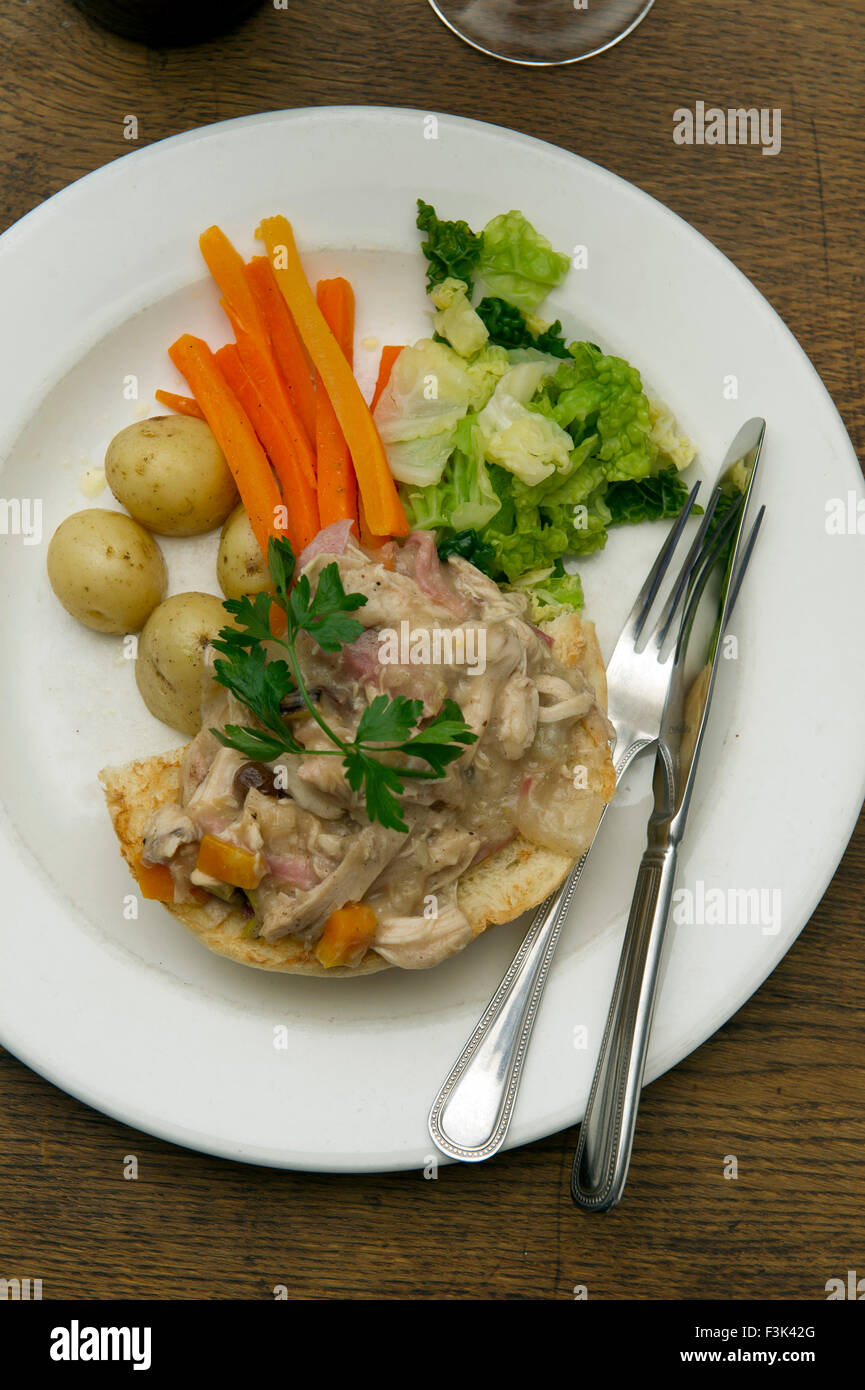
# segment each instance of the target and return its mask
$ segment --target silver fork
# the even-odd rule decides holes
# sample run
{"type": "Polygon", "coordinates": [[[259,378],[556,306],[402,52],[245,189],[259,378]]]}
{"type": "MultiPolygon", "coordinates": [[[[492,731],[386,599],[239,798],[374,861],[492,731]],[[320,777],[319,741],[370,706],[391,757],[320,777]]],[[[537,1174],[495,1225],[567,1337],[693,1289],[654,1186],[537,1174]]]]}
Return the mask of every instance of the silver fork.
{"type": "MultiPolygon", "coordinates": [[[[501,1148],[509,1129],[528,1044],[559,937],[585,865],[603,819],[603,812],[594,839],[560,888],[540,905],[529,929],[501,983],[437,1095],[429,1114],[429,1131],[435,1145],[447,1155],[466,1162],[486,1160],[501,1148]]],[[[615,730],[614,762],[617,787],[631,762],[658,739],[674,656],[674,646],[664,655],[662,650],[690,580],[701,559],[718,496],[716,491],[648,640],[637,647],[696,500],[699,483],[694,487],[634,603],[607,667],[608,716],[615,730]]],[[[726,457],[725,469],[734,456],[738,441],[753,431],[753,420],[738,433],[726,457]]]]}

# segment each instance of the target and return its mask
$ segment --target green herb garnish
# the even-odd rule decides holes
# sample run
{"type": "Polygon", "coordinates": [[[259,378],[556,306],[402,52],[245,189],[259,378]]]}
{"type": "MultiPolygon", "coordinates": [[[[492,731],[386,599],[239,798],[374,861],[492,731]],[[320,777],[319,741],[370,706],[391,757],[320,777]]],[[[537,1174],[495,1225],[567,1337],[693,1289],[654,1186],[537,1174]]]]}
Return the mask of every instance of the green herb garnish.
{"type": "Polygon", "coordinates": [[[406,779],[438,779],[475,739],[456,703],[448,699],[433,720],[421,727],[422,700],[378,695],[363,712],[353,741],[344,741],[331,729],[309,695],[297,657],[296,644],[301,631],[309,634],[324,651],[335,652],[365,631],[360,621],[348,615],[367,603],[365,595],[345,592],[336,562],[323,567],[314,593],[305,574],[291,588],[296,559],[288,539],[270,538],[268,560],[276,593],[225,601],[224,606],[238,626],[223,628],[212,645],[224,656],[214,662],[215,678],[255,715],[263,728],[228,724],[224,730],[211,729],[218,740],[253,760],[272,761],[285,754],[340,757],[351,790],[364,792],[369,820],[408,833],[400,802],[406,779]],[[283,700],[298,694],[312,717],[334,745],[333,749],[308,749],[294,737],[282,713],[283,700]],[[285,638],[274,638],[270,619],[272,603],[284,612],[288,623],[285,638]],[[427,762],[429,770],[412,768],[381,759],[383,754],[400,754],[427,762]],[[269,659],[263,643],[274,643],[286,649],[287,659],[269,659]]]}

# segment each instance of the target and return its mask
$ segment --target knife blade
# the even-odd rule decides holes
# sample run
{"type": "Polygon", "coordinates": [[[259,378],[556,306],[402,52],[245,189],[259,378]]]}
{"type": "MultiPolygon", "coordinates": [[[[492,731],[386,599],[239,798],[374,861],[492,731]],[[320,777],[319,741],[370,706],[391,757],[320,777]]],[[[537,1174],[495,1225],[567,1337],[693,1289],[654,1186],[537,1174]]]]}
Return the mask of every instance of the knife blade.
{"type": "Polygon", "coordinates": [[[686,660],[702,593],[713,567],[708,563],[695,580],[679,635],[673,673],[661,722],[653,783],[655,806],[649,822],[649,845],[661,845],[669,839],[681,839],[686,823],[699,757],[715,685],[721,649],[720,635],[724,630],[738,590],[730,580],[739,569],[747,514],[765,434],[765,421],[760,419],[748,421],[733,440],[715,490],[717,497],[714,519],[718,524],[722,543],[716,564],[727,545],[727,558],[721,590],[718,617],[710,640],[707,660],[691,684],[686,676],[686,660]]]}

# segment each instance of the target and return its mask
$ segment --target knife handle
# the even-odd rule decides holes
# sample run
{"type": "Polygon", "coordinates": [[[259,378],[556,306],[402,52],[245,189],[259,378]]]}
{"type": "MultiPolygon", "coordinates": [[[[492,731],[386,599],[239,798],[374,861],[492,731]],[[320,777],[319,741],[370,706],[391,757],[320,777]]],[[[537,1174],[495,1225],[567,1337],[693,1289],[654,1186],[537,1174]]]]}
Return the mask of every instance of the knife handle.
{"type": "Polygon", "coordinates": [[[675,879],[678,847],[674,844],[646,850],[640,865],[607,1022],[573,1165],[570,1194],[577,1205],[591,1211],[607,1211],[618,1203],[624,1189],[630,1159],[656,993],[663,941],[675,879]]]}

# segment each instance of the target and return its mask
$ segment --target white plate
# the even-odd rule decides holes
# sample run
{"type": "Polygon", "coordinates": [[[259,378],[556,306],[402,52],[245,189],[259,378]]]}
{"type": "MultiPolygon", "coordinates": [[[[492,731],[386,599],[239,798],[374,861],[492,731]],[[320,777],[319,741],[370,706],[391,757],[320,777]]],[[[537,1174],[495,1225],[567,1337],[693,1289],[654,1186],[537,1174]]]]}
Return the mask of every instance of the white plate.
{"type": "MultiPolygon", "coordinates": [[[[784,915],[775,935],[754,926],[674,926],[648,1063],[649,1079],[677,1063],[733,1013],[774,968],[814,909],[842,853],[864,794],[865,728],[861,717],[865,560],[862,538],[826,534],[826,500],[861,493],[859,469],[839,418],[813,369],[782,322],[742,275],[687,224],[617,177],[549,145],[472,121],[405,110],[327,108],[250,117],[172,138],[99,170],[42,205],[1,238],[3,497],[44,499],[43,544],[8,535],[0,546],[0,799],[0,880],[3,886],[0,1028],[5,1046],[62,1088],[132,1125],[203,1151],[276,1166],[357,1171],[420,1166],[429,1154],[427,1107],[519,942],[519,925],[498,929],[432,973],[390,973],[357,982],[302,980],[246,971],[204,951],[156,905],[143,903],[138,921],[123,916],[130,888],[95,781],[100,766],[157,751],[177,741],[142,709],[120,641],[84,632],[55,603],[44,574],[47,537],[67,513],[92,504],[77,487],[85,463],[98,465],[111,434],[152,407],[152,389],[176,383],[164,349],[181,330],[201,331],[215,343],[228,336],[197,252],[197,232],[215,220],[248,252],[259,217],[282,210],[292,218],[312,272],[343,270],[358,287],[358,358],[368,383],[378,355],[359,341],[401,342],[424,330],[423,272],[413,214],[417,195],[478,228],[497,211],[520,206],[559,247],[588,246],[589,269],[573,272],[551,305],[575,329],[632,359],[698,442],[710,475],[739,423],[757,413],[769,420],[761,489],[768,517],[735,621],[741,654],[722,669],[679,881],[685,886],[780,890],[784,915]],[[139,403],[123,398],[129,377],[138,378],[139,403]],[[738,400],[725,398],[728,377],[738,378],[738,400]],[[283,1024],[288,1047],[273,1046],[283,1024]]],[[[644,763],[610,812],[561,946],[527,1064],[510,1143],[521,1144],[575,1122],[583,1112],[644,831],[649,771],[644,763]]],[[[660,540],[657,526],[614,533],[605,552],[581,565],[591,613],[607,651],[660,540]]],[[[173,588],[214,587],[212,539],[166,543],[173,588]]]]}

